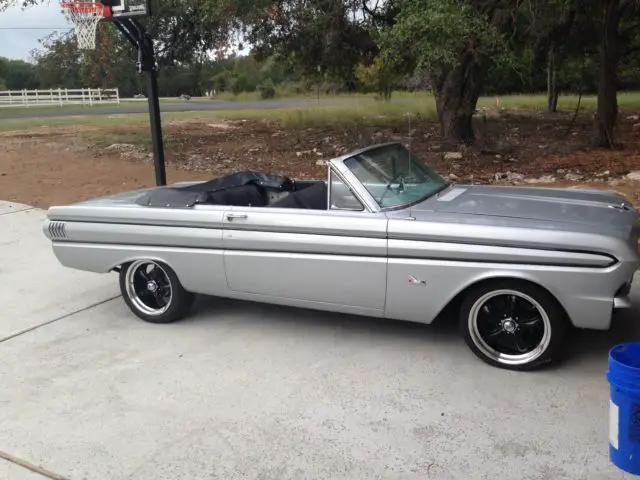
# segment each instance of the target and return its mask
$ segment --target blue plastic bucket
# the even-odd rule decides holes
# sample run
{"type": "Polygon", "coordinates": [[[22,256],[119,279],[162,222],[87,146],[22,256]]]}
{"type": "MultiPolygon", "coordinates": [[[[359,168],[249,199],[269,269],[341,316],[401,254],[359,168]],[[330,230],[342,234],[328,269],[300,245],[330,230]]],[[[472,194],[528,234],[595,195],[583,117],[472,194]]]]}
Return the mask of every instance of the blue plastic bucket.
{"type": "Polygon", "coordinates": [[[613,347],[609,353],[609,357],[607,378],[610,385],[609,448],[611,462],[620,469],[631,474],[640,475],[640,343],[625,343],[613,347]]]}

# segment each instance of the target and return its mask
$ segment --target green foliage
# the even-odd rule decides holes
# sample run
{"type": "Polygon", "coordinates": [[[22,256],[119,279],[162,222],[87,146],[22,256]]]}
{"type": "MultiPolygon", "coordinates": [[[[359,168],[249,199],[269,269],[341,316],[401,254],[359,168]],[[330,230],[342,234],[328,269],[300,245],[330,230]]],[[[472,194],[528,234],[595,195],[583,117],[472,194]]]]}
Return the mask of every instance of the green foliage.
{"type": "MultiPolygon", "coordinates": [[[[376,28],[375,37],[385,49],[373,59],[355,64],[352,73],[342,78],[323,74],[320,81],[316,70],[314,75],[306,74],[304,68],[297,68],[290,55],[278,54],[262,57],[256,55],[236,56],[163,65],[159,73],[161,96],[177,96],[184,93],[194,96],[205,95],[207,91],[245,93],[258,92],[261,97],[265,85],[273,85],[277,96],[308,94],[332,94],[351,91],[376,92],[384,97],[389,85],[394,89],[401,88],[417,63],[412,53],[435,41],[438,36],[429,34],[423,40],[418,37],[424,27],[414,24],[415,18],[403,13],[397,17],[397,27],[376,28]],[[417,30],[413,42],[395,42],[395,36],[408,26],[417,30]],[[387,48],[391,39],[394,49],[387,48]]],[[[0,75],[7,89],[37,88],[119,87],[122,95],[127,96],[144,91],[145,79],[135,69],[135,52],[113,28],[105,25],[107,33],[99,31],[99,48],[82,56],[72,35],[50,36],[42,40],[40,49],[34,52],[33,63],[0,58],[0,75]]],[[[492,63],[484,83],[483,94],[498,94],[540,92],[546,89],[545,64],[538,61],[536,45],[531,42],[521,45],[520,37],[511,40],[507,54],[492,57],[492,63]]],[[[597,86],[597,65],[594,50],[571,47],[558,62],[557,84],[560,91],[594,93],[597,86]]],[[[640,30],[631,28],[634,23],[625,23],[625,53],[619,67],[619,84],[621,89],[631,90],[640,88],[640,30]]],[[[474,13],[468,9],[454,10],[452,0],[427,3],[434,14],[430,21],[436,25],[448,17],[440,12],[444,5],[450,18],[455,12],[474,13]]],[[[455,45],[462,46],[464,42],[458,42],[446,52],[441,48],[420,58],[426,65],[441,61],[454,62],[455,45]]],[[[415,8],[426,0],[406,0],[415,8]]],[[[526,15],[518,29],[529,25],[526,15]]],[[[457,30],[469,35],[472,30],[457,30]]],[[[580,16],[580,25],[587,21],[580,16]]]]}
{"type": "Polygon", "coordinates": [[[235,95],[239,94],[246,91],[249,85],[249,81],[245,74],[239,73],[234,72],[230,78],[230,91],[235,95]]]}
{"type": "Polygon", "coordinates": [[[268,79],[259,86],[258,90],[262,99],[273,99],[276,94],[276,90],[274,85],[272,81],[268,79]]]}
{"type": "Polygon", "coordinates": [[[0,0],[0,12],[4,11],[10,7],[17,7],[24,8],[42,3],[37,0],[0,0]]]}
{"type": "Polygon", "coordinates": [[[382,57],[378,55],[370,65],[360,64],[356,66],[355,73],[356,78],[362,83],[364,87],[372,90],[379,94],[386,101],[390,100],[393,89],[397,87],[404,76],[396,70],[393,65],[388,62],[382,57]]]}
{"type": "Polygon", "coordinates": [[[38,83],[35,70],[33,65],[25,61],[8,59],[0,57],[0,86],[0,90],[33,89],[37,87],[38,83]]]}
{"type": "Polygon", "coordinates": [[[74,37],[65,35],[59,36],[51,35],[41,40],[42,49],[34,52],[33,57],[35,61],[35,68],[40,88],[78,88],[84,86],[88,86],[82,81],[81,64],[82,59],[74,37]]]}
{"type": "Polygon", "coordinates": [[[380,46],[384,57],[390,62],[405,63],[410,59],[415,59],[418,66],[429,69],[450,69],[456,66],[460,60],[460,52],[470,51],[477,56],[497,55],[502,56],[508,53],[504,39],[494,27],[488,23],[486,17],[470,5],[459,0],[405,0],[393,26],[380,33],[380,46]]]}
{"type": "Polygon", "coordinates": [[[217,92],[225,92],[229,88],[230,80],[230,74],[228,71],[224,71],[217,74],[212,78],[211,83],[212,88],[217,92]]]}

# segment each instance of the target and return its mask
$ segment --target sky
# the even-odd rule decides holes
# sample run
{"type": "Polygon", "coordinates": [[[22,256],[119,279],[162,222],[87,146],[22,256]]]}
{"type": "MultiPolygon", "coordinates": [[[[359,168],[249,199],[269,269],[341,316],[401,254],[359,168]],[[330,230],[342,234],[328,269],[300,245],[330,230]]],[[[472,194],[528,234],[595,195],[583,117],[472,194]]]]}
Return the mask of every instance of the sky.
{"type": "Polygon", "coordinates": [[[23,10],[19,7],[10,7],[5,11],[0,11],[0,57],[15,59],[30,60],[30,53],[33,49],[41,47],[38,40],[48,35],[57,29],[59,31],[65,31],[73,27],[66,19],[57,0],[51,0],[48,4],[29,7],[23,10]]]}

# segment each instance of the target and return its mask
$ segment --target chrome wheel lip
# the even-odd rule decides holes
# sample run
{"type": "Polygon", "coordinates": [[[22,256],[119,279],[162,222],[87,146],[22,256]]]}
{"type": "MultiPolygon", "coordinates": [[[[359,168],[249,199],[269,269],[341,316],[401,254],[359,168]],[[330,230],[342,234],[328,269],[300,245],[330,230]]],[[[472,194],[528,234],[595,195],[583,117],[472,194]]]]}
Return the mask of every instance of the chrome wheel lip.
{"type": "Polygon", "coordinates": [[[520,366],[529,364],[542,356],[549,346],[551,341],[552,329],[550,320],[546,311],[534,298],[518,290],[504,289],[494,290],[483,295],[475,301],[470,310],[468,318],[468,329],[471,339],[476,347],[487,357],[492,360],[501,364],[512,366],[520,366]],[[496,297],[505,295],[515,296],[528,302],[537,309],[544,326],[544,332],[540,341],[536,347],[529,352],[519,355],[513,355],[500,352],[487,344],[480,333],[478,325],[478,315],[482,307],[490,300],[496,297]]]}
{"type": "Polygon", "coordinates": [[[151,260],[137,260],[131,264],[127,270],[125,278],[125,289],[127,295],[136,309],[142,313],[149,316],[159,316],[165,313],[171,305],[173,300],[173,290],[170,279],[166,271],[158,262],[151,260]],[[140,294],[136,290],[134,282],[136,273],[142,268],[149,266],[152,265],[158,269],[169,287],[170,293],[166,304],[160,308],[154,308],[149,306],[140,298],[140,294]]]}

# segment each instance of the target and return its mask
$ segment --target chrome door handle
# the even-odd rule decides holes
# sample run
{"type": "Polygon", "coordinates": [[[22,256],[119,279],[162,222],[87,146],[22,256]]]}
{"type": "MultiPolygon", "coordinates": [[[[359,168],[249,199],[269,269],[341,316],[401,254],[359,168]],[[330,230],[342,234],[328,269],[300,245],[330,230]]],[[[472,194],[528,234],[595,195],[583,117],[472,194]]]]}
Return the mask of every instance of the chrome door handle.
{"type": "Polygon", "coordinates": [[[247,215],[245,214],[238,214],[230,213],[226,215],[226,216],[228,220],[239,219],[247,218],[247,215]]]}

